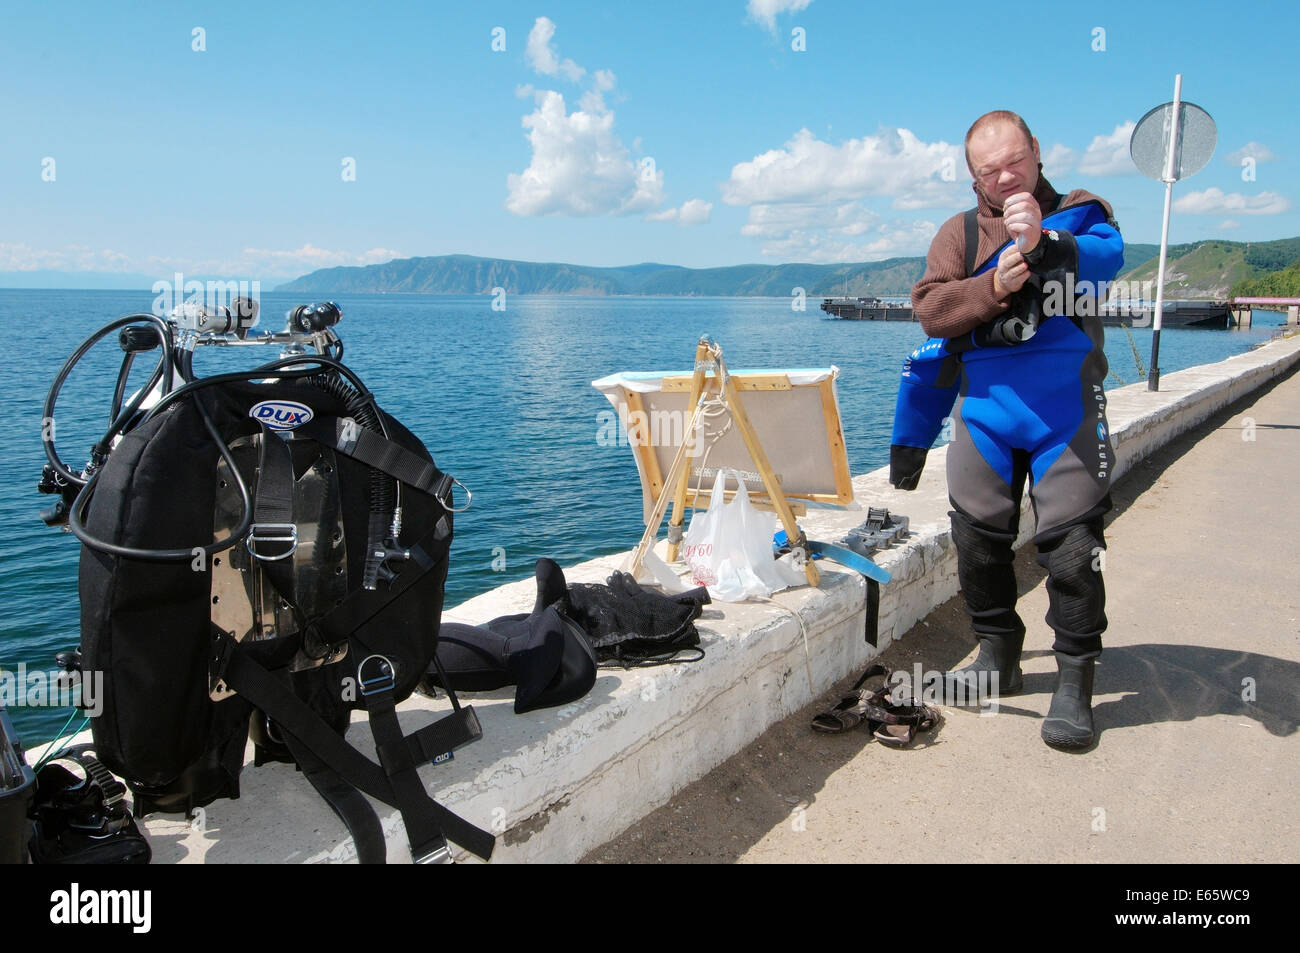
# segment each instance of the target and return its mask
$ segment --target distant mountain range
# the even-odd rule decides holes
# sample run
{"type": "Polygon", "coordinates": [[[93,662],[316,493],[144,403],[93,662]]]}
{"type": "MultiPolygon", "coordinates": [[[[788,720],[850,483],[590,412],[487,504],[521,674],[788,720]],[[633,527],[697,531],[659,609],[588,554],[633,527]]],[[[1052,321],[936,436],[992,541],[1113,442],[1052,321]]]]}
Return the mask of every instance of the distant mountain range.
{"type": "Polygon", "coordinates": [[[861,294],[892,295],[907,294],[923,270],[923,258],[897,258],[876,262],[838,265],[794,264],[770,265],[756,264],[700,269],[654,263],[607,268],[558,263],[539,263],[456,255],[395,260],[378,266],[324,268],[278,287],[277,291],[338,294],[368,292],[456,294],[489,294],[498,286],[510,294],[738,296],[790,296],[795,287],[802,287],[809,296],[845,294],[861,294]]]}
{"type": "MultiPolygon", "coordinates": [[[[924,257],[903,257],[874,262],[834,264],[752,264],[702,269],[652,263],[610,268],[450,255],[401,259],[371,266],[325,268],[275,286],[276,291],[335,297],[355,293],[491,294],[498,286],[510,294],[696,296],[759,296],[788,297],[799,287],[811,298],[839,296],[907,296],[924,269],[924,257]]],[[[1167,265],[1166,298],[1223,298],[1236,288],[1251,290],[1278,284],[1268,277],[1300,261],[1300,238],[1250,243],[1213,240],[1170,246],[1167,265]]],[[[148,290],[155,277],[97,272],[0,272],[0,288],[84,288],[148,290]]],[[[1126,244],[1123,280],[1155,281],[1159,248],[1156,244],[1126,244]]],[[[277,279],[262,278],[262,290],[269,290],[277,279]]]]}
{"type": "MultiPolygon", "coordinates": [[[[175,273],[161,273],[150,275],[136,273],[93,271],[65,271],[41,269],[22,271],[0,271],[0,288],[19,289],[98,290],[151,291],[156,281],[173,281],[175,273]]],[[[225,276],[185,273],[185,281],[199,281],[205,284],[210,280],[223,282],[240,276],[225,276]]],[[[269,290],[276,285],[290,279],[288,275],[258,277],[263,290],[269,290]]]]}
{"type": "MultiPolygon", "coordinates": [[[[816,264],[746,265],[699,269],[653,263],[607,268],[558,263],[540,263],[456,255],[402,259],[371,266],[321,269],[277,287],[276,291],[330,295],[363,293],[491,294],[498,287],[510,294],[714,296],[790,296],[800,286],[808,296],[907,296],[924,270],[924,257],[894,258],[876,262],[823,265],[816,264]]],[[[1280,269],[1300,258],[1299,238],[1257,243],[1210,241],[1170,246],[1167,265],[1166,297],[1224,297],[1235,282],[1280,269]]],[[[1126,245],[1123,277],[1135,280],[1155,279],[1159,245],[1136,243],[1126,245]]]]}

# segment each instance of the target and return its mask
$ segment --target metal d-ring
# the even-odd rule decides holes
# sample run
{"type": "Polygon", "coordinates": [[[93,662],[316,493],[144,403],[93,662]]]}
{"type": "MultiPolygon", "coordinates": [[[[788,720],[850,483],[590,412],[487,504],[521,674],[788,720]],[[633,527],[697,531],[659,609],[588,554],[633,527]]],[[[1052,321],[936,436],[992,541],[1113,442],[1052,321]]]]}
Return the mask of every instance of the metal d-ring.
{"type": "Polygon", "coordinates": [[[363,696],[367,696],[394,688],[395,684],[395,667],[389,658],[380,654],[373,654],[363,659],[357,666],[357,674],[360,691],[363,696]],[[371,660],[378,660],[387,666],[387,673],[368,679],[364,676],[364,669],[371,660]]]}
{"type": "Polygon", "coordinates": [[[461,508],[448,507],[449,512],[456,513],[460,513],[469,509],[472,503],[472,492],[462,483],[457,479],[453,477],[452,481],[455,485],[460,486],[466,495],[466,503],[461,508]]]}

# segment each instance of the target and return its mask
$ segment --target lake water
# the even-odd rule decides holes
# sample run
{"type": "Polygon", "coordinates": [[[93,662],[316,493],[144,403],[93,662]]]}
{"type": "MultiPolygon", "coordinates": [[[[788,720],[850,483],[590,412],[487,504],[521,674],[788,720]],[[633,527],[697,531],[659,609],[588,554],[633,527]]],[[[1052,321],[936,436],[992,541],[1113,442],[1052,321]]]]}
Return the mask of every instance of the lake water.
{"type": "MultiPolygon", "coordinates": [[[[338,300],[346,316],[337,329],[346,346],[345,359],[377,396],[381,405],[424,441],[441,468],[473,490],[473,508],[458,517],[447,589],[448,607],[507,581],[530,576],[537,557],[548,556],[565,565],[633,547],[642,532],[639,480],[629,448],[597,444],[601,413],[610,405],[589,383],[614,371],[689,370],[699,335],[708,333],[722,345],[729,368],[839,366],[838,395],[851,468],[856,474],[885,465],[900,365],[905,355],[925,339],[917,324],[824,320],[814,299],[805,312],[792,311],[790,299],[512,297],[503,311],[492,311],[490,296],[354,295],[338,300]]],[[[5,531],[0,556],[0,668],[47,668],[55,652],[78,644],[77,541],[45,526],[37,513],[54,498],[35,493],[44,458],[40,440],[43,402],[58,368],[84,338],[117,316],[151,309],[153,296],[145,292],[0,290],[0,322],[8,341],[3,382],[7,426],[0,428],[0,515],[5,531]]],[[[59,398],[57,440],[63,460],[79,470],[94,439],[103,432],[120,357],[112,336],[78,368],[59,398]]],[[[1161,339],[1161,373],[1222,359],[1267,339],[1281,316],[1258,314],[1255,328],[1228,332],[1165,330],[1161,339]]],[[[10,713],[27,744],[54,736],[69,712],[65,709],[13,708],[10,713]]],[[[199,351],[197,373],[246,368],[277,356],[268,348],[199,351]]],[[[1126,384],[1141,380],[1126,333],[1108,328],[1106,349],[1113,372],[1126,384]]],[[[281,329],[285,312],[304,298],[270,292],[261,296],[262,328],[281,329]]],[[[1149,359],[1151,331],[1131,332],[1142,362],[1149,359]]]]}

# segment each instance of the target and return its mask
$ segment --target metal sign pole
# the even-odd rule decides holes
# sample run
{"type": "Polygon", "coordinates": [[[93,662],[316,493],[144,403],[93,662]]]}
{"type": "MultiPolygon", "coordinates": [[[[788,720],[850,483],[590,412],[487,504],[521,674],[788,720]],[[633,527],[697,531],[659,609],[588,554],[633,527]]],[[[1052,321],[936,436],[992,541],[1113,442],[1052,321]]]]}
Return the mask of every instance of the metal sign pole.
{"type": "Polygon", "coordinates": [[[1152,346],[1148,384],[1148,391],[1159,391],[1159,345],[1163,314],[1164,282],[1167,256],[1172,186],[1177,179],[1181,90],[1182,74],[1176,74],[1170,129],[1170,135],[1163,180],[1166,186],[1164,204],[1161,243],[1158,268],[1157,295],[1154,309],[1152,346]]]}

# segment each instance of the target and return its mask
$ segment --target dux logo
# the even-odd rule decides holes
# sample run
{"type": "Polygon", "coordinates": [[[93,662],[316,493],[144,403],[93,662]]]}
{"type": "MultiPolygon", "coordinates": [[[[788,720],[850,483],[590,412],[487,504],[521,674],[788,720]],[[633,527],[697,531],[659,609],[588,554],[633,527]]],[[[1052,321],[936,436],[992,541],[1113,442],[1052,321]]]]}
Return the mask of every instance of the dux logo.
{"type": "Polygon", "coordinates": [[[267,400],[254,405],[249,412],[249,417],[264,423],[273,430],[291,430],[307,423],[313,418],[313,411],[304,404],[291,401],[277,400],[267,400]]]}

